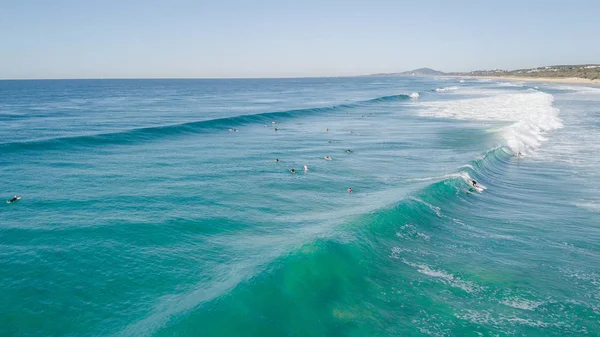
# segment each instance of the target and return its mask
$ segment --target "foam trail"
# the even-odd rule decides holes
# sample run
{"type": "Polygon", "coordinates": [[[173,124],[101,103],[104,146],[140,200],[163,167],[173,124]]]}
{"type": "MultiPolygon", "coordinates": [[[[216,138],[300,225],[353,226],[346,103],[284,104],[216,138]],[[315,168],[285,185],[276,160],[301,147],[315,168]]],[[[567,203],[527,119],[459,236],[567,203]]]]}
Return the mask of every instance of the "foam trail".
{"type": "Polygon", "coordinates": [[[420,97],[419,93],[415,92],[412,93],[408,96],[413,99],[418,99],[420,97]]]}

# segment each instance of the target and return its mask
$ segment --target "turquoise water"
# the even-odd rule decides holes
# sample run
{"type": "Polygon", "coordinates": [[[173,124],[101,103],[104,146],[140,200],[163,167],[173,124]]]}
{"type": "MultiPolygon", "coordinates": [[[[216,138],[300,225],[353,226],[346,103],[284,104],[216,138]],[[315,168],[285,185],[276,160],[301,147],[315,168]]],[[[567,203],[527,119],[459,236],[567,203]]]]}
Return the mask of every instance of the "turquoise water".
{"type": "Polygon", "coordinates": [[[242,80],[134,80],[0,81],[0,191],[6,200],[17,194],[23,199],[0,207],[0,336],[565,336],[600,335],[600,88],[437,78],[365,78],[242,80]],[[476,179],[483,188],[473,190],[467,180],[476,179]]]}

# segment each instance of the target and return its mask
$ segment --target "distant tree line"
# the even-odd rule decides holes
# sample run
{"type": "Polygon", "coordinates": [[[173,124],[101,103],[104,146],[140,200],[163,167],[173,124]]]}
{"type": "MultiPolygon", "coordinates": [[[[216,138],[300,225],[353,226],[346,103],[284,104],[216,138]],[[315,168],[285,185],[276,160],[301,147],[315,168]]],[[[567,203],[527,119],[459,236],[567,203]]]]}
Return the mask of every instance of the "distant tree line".
{"type": "Polygon", "coordinates": [[[513,70],[512,71],[496,70],[488,70],[474,71],[468,74],[473,75],[500,76],[515,76],[532,77],[555,78],[581,78],[593,80],[600,80],[600,65],[565,65],[561,66],[555,66],[534,68],[513,70]]]}

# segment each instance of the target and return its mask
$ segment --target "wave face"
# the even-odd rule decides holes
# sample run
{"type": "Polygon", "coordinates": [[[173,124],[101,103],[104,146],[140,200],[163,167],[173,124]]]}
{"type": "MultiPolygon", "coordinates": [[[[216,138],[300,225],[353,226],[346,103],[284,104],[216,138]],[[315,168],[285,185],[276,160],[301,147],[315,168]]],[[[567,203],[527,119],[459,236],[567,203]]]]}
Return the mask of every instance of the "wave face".
{"type": "Polygon", "coordinates": [[[6,196],[21,195],[21,200],[1,207],[0,282],[6,286],[0,301],[12,304],[0,313],[0,335],[237,336],[325,335],[329,336],[492,335],[558,336],[587,334],[600,330],[600,299],[597,295],[598,257],[599,160],[595,154],[600,95],[592,88],[531,87],[503,83],[420,78],[342,78],[338,79],[83,81],[6,82],[3,87],[9,94],[0,98],[0,161],[5,173],[0,178],[6,196]]]}

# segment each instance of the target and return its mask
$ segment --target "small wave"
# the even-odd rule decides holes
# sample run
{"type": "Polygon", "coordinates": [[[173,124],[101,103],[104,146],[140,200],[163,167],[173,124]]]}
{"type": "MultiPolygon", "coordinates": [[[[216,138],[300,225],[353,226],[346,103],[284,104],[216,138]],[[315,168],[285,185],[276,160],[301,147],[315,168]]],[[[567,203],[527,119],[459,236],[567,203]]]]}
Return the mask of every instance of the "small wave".
{"type": "MultiPolygon", "coordinates": [[[[463,177],[460,173],[450,173],[452,174],[448,174],[437,176],[428,177],[416,178],[411,178],[403,180],[403,181],[408,182],[417,182],[436,181],[440,181],[448,179],[463,177]]],[[[470,164],[469,167],[470,165],[472,169],[472,167],[470,164]]]]}
{"type": "Polygon", "coordinates": [[[525,86],[521,83],[522,84],[517,83],[507,82],[498,82],[497,85],[505,87],[522,87],[525,86]]]}
{"type": "Polygon", "coordinates": [[[408,99],[411,97],[409,95],[399,94],[395,95],[384,96],[364,101],[362,102],[365,103],[375,103],[379,102],[396,101],[408,99]]]}
{"type": "Polygon", "coordinates": [[[583,208],[593,212],[600,213],[600,202],[588,201],[585,201],[583,202],[574,203],[576,207],[583,208]]]}
{"type": "Polygon", "coordinates": [[[414,92],[410,94],[409,97],[413,99],[418,99],[420,96],[420,94],[416,92],[414,92]]]}
{"type": "Polygon", "coordinates": [[[252,103],[263,104],[269,104],[282,102],[282,100],[276,99],[268,99],[264,98],[266,99],[255,99],[251,101],[252,103]]]}
{"type": "Polygon", "coordinates": [[[441,93],[446,92],[453,91],[458,89],[458,87],[454,86],[451,87],[437,88],[436,87],[435,92],[441,93]]]}

